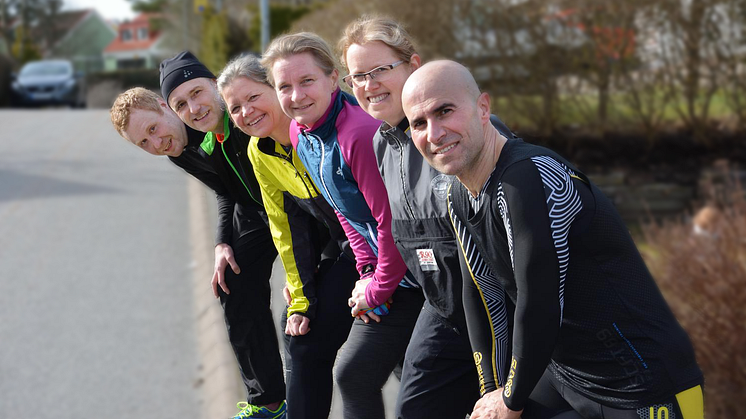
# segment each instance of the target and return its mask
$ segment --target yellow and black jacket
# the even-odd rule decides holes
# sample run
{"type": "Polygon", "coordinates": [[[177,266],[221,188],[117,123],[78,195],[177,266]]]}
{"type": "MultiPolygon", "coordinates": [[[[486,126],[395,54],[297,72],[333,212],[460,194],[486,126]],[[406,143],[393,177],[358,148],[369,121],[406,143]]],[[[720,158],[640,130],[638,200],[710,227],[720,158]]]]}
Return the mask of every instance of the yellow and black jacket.
{"type": "Polygon", "coordinates": [[[269,138],[252,137],[248,147],[248,154],[258,181],[269,222],[273,241],[280,255],[287,276],[286,280],[293,302],[288,308],[288,316],[299,313],[313,320],[316,300],[314,277],[319,263],[330,258],[335,259],[341,251],[354,261],[354,257],[348,241],[334,211],[319,192],[293,148],[285,149],[282,145],[269,138]]]}

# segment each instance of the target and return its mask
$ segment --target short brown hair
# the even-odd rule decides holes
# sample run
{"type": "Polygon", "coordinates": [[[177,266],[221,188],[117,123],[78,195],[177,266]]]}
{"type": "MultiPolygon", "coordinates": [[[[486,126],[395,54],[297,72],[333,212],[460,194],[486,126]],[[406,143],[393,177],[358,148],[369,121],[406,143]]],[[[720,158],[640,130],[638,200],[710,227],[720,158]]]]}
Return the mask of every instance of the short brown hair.
{"type": "Polygon", "coordinates": [[[111,121],[114,127],[122,137],[124,132],[128,128],[131,112],[135,109],[155,111],[162,115],[163,111],[160,106],[159,101],[161,98],[158,94],[150,90],[140,87],[134,87],[120,94],[114,102],[110,110],[111,121]]]}
{"type": "Polygon", "coordinates": [[[299,33],[282,35],[271,42],[261,60],[261,63],[267,71],[267,77],[269,82],[274,86],[274,81],[272,73],[272,67],[277,60],[306,52],[311,53],[317,65],[326,75],[330,75],[336,67],[334,55],[330,46],[321,37],[314,33],[308,32],[301,32],[299,33]]]}
{"type": "Polygon", "coordinates": [[[354,44],[363,45],[370,42],[379,41],[391,48],[400,59],[406,62],[410,62],[412,57],[416,52],[413,39],[400,23],[388,17],[368,15],[364,15],[359,18],[348,25],[345,29],[342,37],[338,43],[338,49],[341,53],[340,58],[342,65],[347,66],[345,59],[347,50],[354,44]]]}

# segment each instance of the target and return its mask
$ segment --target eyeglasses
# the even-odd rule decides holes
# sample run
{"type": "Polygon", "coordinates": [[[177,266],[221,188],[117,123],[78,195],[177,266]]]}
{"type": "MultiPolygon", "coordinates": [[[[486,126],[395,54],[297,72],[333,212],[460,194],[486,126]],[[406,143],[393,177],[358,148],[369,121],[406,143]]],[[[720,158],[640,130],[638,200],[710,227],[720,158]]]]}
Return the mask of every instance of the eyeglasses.
{"type": "Polygon", "coordinates": [[[381,82],[386,80],[391,73],[391,70],[405,62],[403,61],[398,61],[392,64],[380,66],[368,72],[356,74],[350,74],[344,77],[343,80],[350,88],[355,87],[363,87],[366,83],[366,77],[370,77],[370,79],[381,82]]]}

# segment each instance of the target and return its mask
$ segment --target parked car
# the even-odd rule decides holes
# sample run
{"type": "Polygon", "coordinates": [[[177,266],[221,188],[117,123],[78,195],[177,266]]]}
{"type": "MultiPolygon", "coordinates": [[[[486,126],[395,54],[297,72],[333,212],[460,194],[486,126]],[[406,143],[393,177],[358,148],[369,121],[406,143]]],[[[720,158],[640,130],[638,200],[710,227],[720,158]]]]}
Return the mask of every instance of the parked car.
{"type": "Polygon", "coordinates": [[[68,105],[72,107],[85,107],[86,99],[85,78],[82,72],[75,71],[70,61],[66,60],[54,59],[27,62],[22,68],[11,84],[11,88],[13,95],[13,104],[19,106],[68,105]]]}

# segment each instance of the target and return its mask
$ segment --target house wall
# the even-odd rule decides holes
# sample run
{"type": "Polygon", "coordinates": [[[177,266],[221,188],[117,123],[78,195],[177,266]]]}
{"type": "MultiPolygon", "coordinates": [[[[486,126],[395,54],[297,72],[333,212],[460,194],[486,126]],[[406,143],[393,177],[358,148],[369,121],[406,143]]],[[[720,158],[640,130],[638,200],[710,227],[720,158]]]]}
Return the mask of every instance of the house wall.
{"type": "Polygon", "coordinates": [[[77,70],[83,71],[87,73],[103,70],[104,64],[102,52],[115,38],[116,34],[102,19],[98,14],[92,13],[75,27],[61,40],[54,47],[50,53],[50,57],[63,57],[71,60],[75,66],[77,70]]]}

